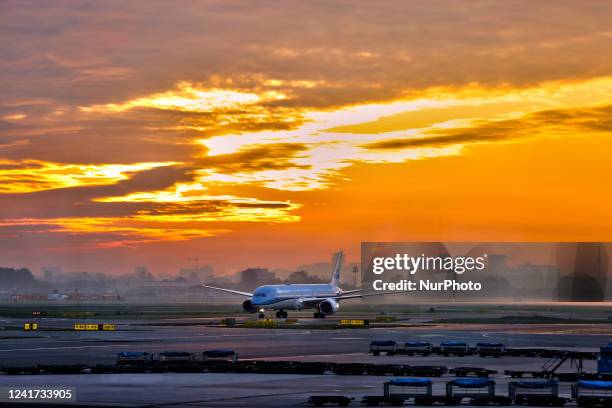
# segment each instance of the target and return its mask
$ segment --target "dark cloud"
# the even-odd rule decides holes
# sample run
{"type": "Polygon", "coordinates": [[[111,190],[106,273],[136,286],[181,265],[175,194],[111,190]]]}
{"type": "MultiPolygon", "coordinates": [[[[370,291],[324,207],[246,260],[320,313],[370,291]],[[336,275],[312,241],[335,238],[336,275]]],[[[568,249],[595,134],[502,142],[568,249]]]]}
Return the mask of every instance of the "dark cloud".
{"type": "Polygon", "coordinates": [[[474,1],[467,4],[450,1],[430,2],[312,2],[298,3],[270,2],[258,3],[218,2],[183,2],[180,8],[171,3],[143,1],[124,3],[91,2],[82,7],[61,0],[41,8],[36,1],[2,2],[0,6],[0,86],[5,101],[31,101],[23,104],[9,103],[0,112],[19,111],[28,115],[26,128],[18,129],[1,122],[3,157],[19,160],[30,158],[63,162],[95,163],[178,160],[198,154],[196,146],[185,142],[191,138],[246,131],[292,129],[303,123],[299,110],[304,107],[331,108],[351,103],[386,100],[403,95],[418,96],[421,89],[438,86],[457,87],[468,84],[525,86],[548,80],[590,77],[612,73],[612,55],[609,51],[609,17],[612,13],[612,4],[605,1],[556,4],[547,3],[474,1]],[[211,87],[260,92],[278,90],[289,98],[263,104],[259,110],[248,109],[210,113],[180,112],[140,109],[102,118],[95,116],[84,118],[73,111],[79,106],[116,103],[173,89],[180,80],[211,87]],[[266,79],[282,79],[281,85],[266,85],[266,79]],[[64,115],[53,116],[58,107],[67,111],[64,115]],[[300,85],[299,81],[312,81],[316,86],[300,85]],[[76,128],[70,131],[61,130],[67,124],[76,128]],[[29,141],[16,144],[9,139],[29,141]]]}
{"type": "Polygon", "coordinates": [[[85,186],[56,189],[17,194],[0,194],[0,219],[39,218],[84,217],[119,217],[133,214],[144,207],[144,203],[124,202],[95,202],[93,199],[112,196],[120,196],[137,192],[162,190],[172,186],[177,182],[193,180],[192,169],[179,166],[166,166],[135,173],[130,178],[111,185],[95,186],[85,186]]]}
{"type": "MultiPolygon", "coordinates": [[[[26,168],[31,169],[41,168],[43,166],[39,163],[16,162],[14,163],[0,163],[0,170],[18,170],[26,168]]],[[[28,181],[32,182],[35,181],[34,179],[20,178],[20,180],[28,181]]]]}
{"type": "Polygon", "coordinates": [[[204,168],[213,169],[221,173],[252,172],[267,170],[282,170],[292,168],[308,168],[309,166],[295,164],[291,159],[298,157],[300,153],[306,151],[308,146],[298,143],[279,143],[253,147],[230,154],[211,156],[207,156],[197,160],[196,164],[204,168]]]}
{"type": "Polygon", "coordinates": [[[234,78],[234,83],[225,86],[248,85],[248,79],[239,81],[246,74],[264,74],[274,78],[323,80],[327,87],[292,89],[296,97],[286,103],[314,106],[326,106],[389,97],[413,89],[441,85],[460,85],[475,81],[488,84],[525,84],[554,79],[609,74],[612,60],[609,51],[609,19],[612,7],[607,1],[555,4],[550,3],[473,1],[467,4],[450,1],[430,2],[323,2],[287,3],[278,1],[259,3],[209,2],[182,2],[181,7],[165,2],[137,1],[126,3],[89,3],[87,7],[76,7],[70,2],[55,2],[42,9],[36,1],[3,3],[0,31],[4,93],[8,96],[21,96],[25,91],[73,105],[115,102],[169,88],[179,80],[202,81],[211,77],[234,78]]]}
{"type": "Polygon", "coordinates": [[[74,233],[68,233],[60,226],[45,224],[33,224],[31,225],[22,225],[0,226],[0,246],[3,251],[23,251],[27,248],[44,248],[48,251],[73,251],[77,248],[81,250],[89,248],[93,249],[108,246],[127,246],[141,242],[145,242],[150,239],[145,238],[126,233],[108,231],[104,232],[74,233]]]}
{"type": "MultiPolygon", "coordinates": [[[[167,189],[178,182],[192,182],[196,169],[227,173],[302,168],[293,162],[307,148],[299,143],[252,147],[232,154],[202,158],[205,149],[193,139],[261,130],[295,129],[305,121],[304,111],[313,107],[324,111],[351,104],[422,96],[422,90],[435,87],[451,90],[470,84],[485,87],[502,85],[511,89],[553,80],[578,80],[612,74],[609,25],[612,7],[609,1],[551,3],[523,0],[510,2],[482,0],[466,2],[329,1],[287,2],[182,1],[179,6],[173,2],[136,0],[128,2],[89,2],[53,1],[42,7],[38,0],[0,1],[0,118],[24,114],[23,120],[0,122],[0,159],[10,159],[0,170],[15,169],[13,161],[35,160],[86,164],[176,161],[184,164],[131,174],[130,179],[106,186],[87,186],[0,196],[0,219],[78,217],[129,217],[136,214],[155,215],[213,214],[232,208],[287,209],[288,203],[211,200],[182,203],[95,202],[96,198],[167,189]],[[274,90],[287,98],[236,109],[207,112],[184,112],[140,107],[117,113],[86,113],[78,108],[112,103],[117,104],[174,89],[181,80],[209,88],[225,88],[260,94],[274,90]]],[[[364,147],[372,149],[392,149],[502,140],[527,136],[544,126],[581,130],[610,131],[610,109],[598,111],[542,112],[516,120],[481,123],[471,127],[430,132],[424,138],[380,141],[364,147]]],[[[65,233],[50,225],[23,226],[10,225],[0,231],[0,246],[8,256],[23,248],[67,248],[100,243],[133,242],[135,237],[126,233],[65,233]]],[[[237,197],[249,190],[235,184],[231,190],[237,197]]],[[[36,177],[23,176],[21,182],[41,183],[36,177]]]]}
{"type": "Polygon", "coordinates": [[[501,141],[529,136],[544,128],[551,128],[553,136],[555,131],[562,132],[582,130],[607,132],[612,130],[612,105],[594,108],[546,110],[526,115],[519,119],[493,121],[471,127],[458,128],[449,130],[435,130],[427,133],[434,135],[416,138],[412,137],[388,139],[366,144],[361,147],[374,150],[392,150],[408,148],[431,147],[442,147],[452,145],[472,143],[501,141]]]}
{"type": "Polygon", "coordinates": [[[235,203],[232,205],[238,208],[257,208],[278,209],[286,209],[291,208],[291,204],[283,202],[273,203],[268,203],[265,202],[261,203],[235,203]]]}
{"type": "MultiPolygon", "coordinates": [[[[267,130],[283,130],[295,128],[303,123],[303,118],[296,112],[283,108],[259,108],[252,110],[221,110],[217,112],[189,112],[144,108],[135,109],[119,114],[97,115],[78,115],[74,112],[67,113],[67,119],[55,118],[52,122],[35,120],[27,125],[0,122],[0,145],[5,145],[0,157],[15,160],[35,159],[64,163],[123,163],[165,161],[185,161],[201,152],[201,147],[191,142],[194,138],[203,138],[230,133],[267,130]]],[[[41,114],[45,117],[52,115],[47,108],[41,114]]]]}
{"type": "Polygon", "coordinates": [[[19,127],[18,126],[9,122],[1,121],[0,119],[0,131],[8,131],[17,127],[19,127]]]}
{"type": "Polygon", "coordinates": [[[143,208],[138,211],[138,215],[198,215],[215,213],[234,208],[271,209],[288,209],[292,206],[288,203],[280,202],[260,202],[248,203],[234,202],[226,200],[212,200],[193,201],[185,203],[150,203],[140,204],[143,208]]]}
{"type": "Polygon", "coordinates": [[[581,130],[592,131],[601,131],[605,132],[612,131],[612,105],[591,108],[570,109],[560,110],[548,110],[535,113],[529,117],[535,122],[553,126],[567,126],[581,130]]]}
{"type": "Polygon", "coordinates": [[[509,136],[487,129],[490,133],[485,133],[479,134],[477,130],[472,132],[462,132],[455,134],[440,136],[417,138],[401,138],[385,140],[377,142],[370,143],[362,146],[368,149],[379,150],[392,150],[416,147],[440,147],[440,146],[492,140],[501,140],[509,136]]]}
{"type": "Polygon", "coordinates": [[[198,147],[188,142],[199,134],[191,130],[163,130],[169,124],[160,119],[144,118],[118,118],[111,118],[86,121],[81,119],[58,123],[34,125],[13,129],[1,138],[13,143],[0,153],[0,157],[13,160],[22,160],[33,159],[63,163],[100,164],[172,161],[181,161],[200,151],[198,147]],[[29,143],[14,143],[25,139],[29,143]]]}
{"type": "MultiPolygon", "coordinates": [[[[194,167],[178,166],[165,166],[135,173],[130,178],[111,185],[97,186],[86,186],[47,190],[28,193],[0,195],[0,221],[31,218],[36,219],[75,218],[126,217],[137,215],[179,215],[217,213],[234,208],[289,209],[292,205],[282,202],[245,202],[222,199],[192,200],[194,201],[176,203],[168,202],[103,202],[95,201],[96,198],[122,196],[132,193],[155,191],[166,189],[178,182],[189,182],[193,180],[194,167]]],[[[10,231],[22,228],[24,233],[30,226],[10,226],[10,231]]],[[[40,228],[49,228],[42,223],[40,228]]]]}

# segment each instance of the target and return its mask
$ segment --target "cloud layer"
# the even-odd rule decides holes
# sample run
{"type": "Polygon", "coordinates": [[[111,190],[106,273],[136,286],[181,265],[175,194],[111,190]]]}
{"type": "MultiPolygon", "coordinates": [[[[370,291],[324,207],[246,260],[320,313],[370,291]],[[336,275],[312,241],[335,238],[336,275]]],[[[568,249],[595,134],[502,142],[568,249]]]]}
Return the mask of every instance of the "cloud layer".
{"type": "Polygon", "coordinates": [[[561,5],[529,2],[320,2],[183,2],[179,5],[162,2],[54,2],[43,8],[35,0],[0,3],[0,246],[12,250],[15,237],[36,237],[36,247],[54,251],[95,250],[162,242],[188,241],[223,235],[239,237],[251,225],[311,225],[324,231],[327,222],[306,217],[308,206],[325,202],[325,196],[344,184],[353,168],[413,163],[425,159],[468,156],[474,147],[533,143],[538,140],[599,140],[610,137],[612,106],[612,53],[610,48],[612,5],[604,0],[561,5]]]}

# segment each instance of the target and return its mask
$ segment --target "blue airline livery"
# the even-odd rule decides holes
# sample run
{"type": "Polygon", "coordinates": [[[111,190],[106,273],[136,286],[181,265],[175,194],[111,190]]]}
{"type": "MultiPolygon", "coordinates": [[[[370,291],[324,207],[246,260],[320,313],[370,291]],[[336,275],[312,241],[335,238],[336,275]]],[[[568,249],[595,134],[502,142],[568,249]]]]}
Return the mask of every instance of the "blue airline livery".
{"type": "Polygon", "coordinates": [[[251,313],[259,312],[261,318],[266,310],[276,310],[276,318],[287,318],[287,310],[315,309],[314,318],[323,318],[327,315],[334,314],[339,308],[339,301],[346,299],[359,298],[369,295],[362,295],[359,290],[343,291],[339,286],[340,273],[344,257],[343,252],[339,251],[334,256],[332,274],[328,284],[296,284],[264,285],[259,287],[252,293],[204,285],[204,287],[236,294],[250,298],[243,302],[242,306],[245,311],[251,313]]]}

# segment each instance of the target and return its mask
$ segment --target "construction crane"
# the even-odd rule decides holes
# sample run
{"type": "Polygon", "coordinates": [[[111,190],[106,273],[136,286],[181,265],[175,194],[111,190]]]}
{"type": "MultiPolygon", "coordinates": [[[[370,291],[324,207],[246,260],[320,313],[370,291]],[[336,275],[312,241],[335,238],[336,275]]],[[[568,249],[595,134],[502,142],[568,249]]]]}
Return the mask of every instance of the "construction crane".
{"type": "Polygon", "coordinates": [[[186,259],[189,261],[193,261],[194,263],[194,271],[197,271],[199,267],[199,262],[200,258],[195,257],[191,257],[186,259]]]}

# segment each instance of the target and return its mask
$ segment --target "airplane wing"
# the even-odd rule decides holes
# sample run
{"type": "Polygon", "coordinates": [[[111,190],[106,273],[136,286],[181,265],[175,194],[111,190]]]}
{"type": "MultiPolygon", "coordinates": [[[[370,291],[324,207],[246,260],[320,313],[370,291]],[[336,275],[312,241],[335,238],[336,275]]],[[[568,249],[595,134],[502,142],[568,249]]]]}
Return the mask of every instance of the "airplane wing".
{"type": "Polygon", "coordinates": [[[350,290],[342,291],[343,296],[344,294],[348,294],[358,292],[362,291],[360,290],[362,289],[358,289],[354,290],[350,290]]]}
{"type": "Polygon", "coordinates": [[[374,296],[388,295],[402,293],[404,292],[402,292],[396,291],[398,292],[380,292],[356,294],[348,294],[347,296],[346,292],[338,296],[334,297],[333,298],[337,300],[342,300],[347,299],[358,298],[374,296]]]}
{"type": "Polygon", "coordinates": [[[304,298],[300,301],[305,305],[314,306],[323,301],[327,299],[343,300],[347,299],[360,298],[364,297],[386,295],[404,293],[402,292],[380,292],[361,294],[345,294],[348,292],[356,292],[354,291],[347,291],[340,295],[326,297],[314,298],[304,298]]]}
{"type": "Polygon", "coordinates": [[[228,289],[224,288],[220,288],[202,284],[202,286],[208,288],[216,290],[222,291],[239,295],[247,297],[252,297],[253,295],[252,293],[244,292],[236,290],[228,289]]]}

